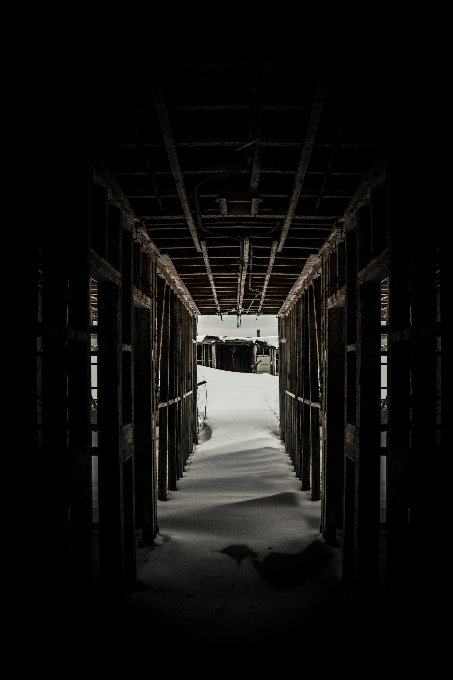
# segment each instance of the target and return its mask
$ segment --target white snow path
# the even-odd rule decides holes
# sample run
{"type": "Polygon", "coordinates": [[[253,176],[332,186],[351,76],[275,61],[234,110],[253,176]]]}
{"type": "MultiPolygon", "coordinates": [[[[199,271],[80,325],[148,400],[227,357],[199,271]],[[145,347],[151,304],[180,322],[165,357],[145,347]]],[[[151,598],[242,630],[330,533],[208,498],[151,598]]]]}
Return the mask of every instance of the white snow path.
{"type": "Polygon", "coordinates": [[[326,568],[303,584],[289,589],[277,590],[261,577],[249,556],[240,563],[221,551],[229,545],[246,545],[261,562],[268,554],[276,552],[295,555],[320,539],[320,502],[312,502],[302,489],[277,434],[278,378],[273,376],[235,373],[200,367],[199,380],[207,380],[207,433],[211,429],[212,437],[197,446],[177,491],[171,492],[167,501],[158,503],[159,535],[154,548],[143,548],[138,551],[137,577],[144,590],[133,595],[132,606],[145,627],[158,618],[185,637],[209,639],[212,644],[224,644],[233,638],[236,644],[265,644],[279,634],[286,636],[311,629],[324,610],[340,611],[344,601],[339,587],[340,571],[340,550],[331,548],[332,558],[326,568]]]}

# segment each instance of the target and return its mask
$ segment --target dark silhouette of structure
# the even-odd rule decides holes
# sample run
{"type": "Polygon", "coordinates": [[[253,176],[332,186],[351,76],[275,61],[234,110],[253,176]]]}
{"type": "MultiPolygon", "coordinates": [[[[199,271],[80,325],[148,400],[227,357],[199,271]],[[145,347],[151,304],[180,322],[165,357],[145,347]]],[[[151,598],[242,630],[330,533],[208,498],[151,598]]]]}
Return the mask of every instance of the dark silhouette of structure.
{"type": "Polygon", "coordinates": [[[55,592],[68,583],[76,599],[90,595],[93,585],[92,535],[99,539],[99,558],[95,559],[96,585],[121,601],[134,586],[136,545],[152,545],[157,529],[156,501],[175,488],[196,442],[196,319],[198,314],[279,314],[281,434],[303,488],[322,501],[323,539],[342,546],[344,585],[355,601],[371,598],[382,585],[389,599],[401,601],[432,572],[429,557],[415,553],[415,541],[434,519],[423,505],[429,461],[440,457],[440,222],[433,213],[435,155],[422,131],[431,125],[430,95],[421,73],[394,71],[385,61],[370,68],[303,58],[299,61],[139,61],[133,66],[120,59],[101,72],[92,65],[67,73],[62,98],[66,123],[54,146],[54,209],[39,229],[38,404],[38,455],[45,463],[38,496],[52,497],[51,520],[54,532],[43,548],[48,563],[62,565],[48,580],[55,592]],[[92,476],[99,469],[99,518],[93,523],[92,476]],[[155,422],[159,412],[159,452],[156,448],[155,422]]]}

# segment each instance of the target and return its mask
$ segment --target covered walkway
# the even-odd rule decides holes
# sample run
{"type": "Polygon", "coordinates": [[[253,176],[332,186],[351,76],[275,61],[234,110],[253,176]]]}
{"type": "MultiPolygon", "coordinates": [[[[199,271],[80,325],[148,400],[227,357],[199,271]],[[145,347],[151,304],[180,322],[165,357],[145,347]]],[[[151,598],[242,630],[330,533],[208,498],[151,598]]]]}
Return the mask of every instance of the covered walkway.
{"type": "Polygon", "coordinates": [[[208,416],[197,447],[189,462],[187,472],[167,501],[158,503],[159,533],[154,546],[140,549],[137,556],[138,591],[132,596],[130,612],[140,631],[155,629],[159,620],[159,636],[169,632],[187,642],[246,649],[274,644],[280,638],[291,644],[308,637],[314,640],[340,617],[345,619],[350,606],[341,587],[341,550],[325,545],[320,532],[321,502],[311,502],[309,493],[302,490],[278,436],[278,419],[274,410],[278,397],[278,378],[270,375],[243,374],[198,367],[199,379],[206,379],[208,388],[208,416]]]}

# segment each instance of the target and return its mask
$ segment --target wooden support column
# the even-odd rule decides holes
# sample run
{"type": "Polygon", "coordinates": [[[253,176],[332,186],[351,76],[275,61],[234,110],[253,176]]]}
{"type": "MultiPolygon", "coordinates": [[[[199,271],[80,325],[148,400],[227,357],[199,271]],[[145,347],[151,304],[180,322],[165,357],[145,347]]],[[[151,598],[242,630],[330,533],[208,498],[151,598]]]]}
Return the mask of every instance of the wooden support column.
{"type": "Polygon", "coordinates": [[[346,288],[345,305],[346,329],[345,404],[345,434],[344,495],[343,544],[342,558],[343,566],[343,580],[346,588],[352,588],[356,577],[356,524],[357,520],[356,487],[358,478],[357,459],[357,436],[356,432],[357,416],[357,354],[356,350],[357,332],[357,245],[356,232],[351,229],[346,234],[346,288]]]}
{"type": "Polygon", "coordinates": [[[285,422],[286,414],[285,416],[286,398],[286,354],[285,321],[286,321],[285,317],[279,317],[278,321],[279,327],[279,395],[280,417],[280,436],[283,442],[285,441],[285,422]]]}
{"type": "Polygon", "coordinates": [[[153,545],[155,536],[155,469],[154,394],[155,393],[153,351],[154,336],[152,323],[153,319],[152,309],[138,307],[135,311],[136,319],[136,339],[134,365],[135,369],[134,382],[134,426],[135,488],[136,528],[142,531],[142,545],[153,545]]]}
{"type": "Polygon", "coordinates": [[[344,361],[345,345],[344,322],[344,307],[338,307],[327,310],[327,352],[325,409],[327,414],[326,423],[326,443],[324,453],[323,476],[323,536],[327,543],[336,544],[336,531],[343,528],[343,491],[344,467],[344,361]]]}
{"type": "Polygon", "coordinates": [[[68,309],[68,326],[74,339],[68,339],[67,348],[68,431],[69,437],[68,465],[70,521],[70,539],[72,582],[78,596],[86,597],[92,588],[92,576],[91,499],[91,434],[90,429],[91,397],[90,366],[90,282],[88,258],[89,247],[90,209],[90,193],[89,186],[91,175],[85,163],[79,161],[73,169],[71,180],[71,208],[70,229],[68,241],[68,266],[70,295],[68,309]]]}
{"type": "Polygon", "coordinates": [[[193,399],[192,403],[193,409],[192,408],[193,430],[193,444],[198,444],[198,425],[197,402],[197,350],[196,341],[197,321],[194,315],[191,320],[192,327],[191,332],[191,340],[188,341],[192,343],[192,356],[191,360],[192,380],[193,399]]]}
{"type": "Polygon", "coordinates": [[[170,290],[169,311],[169,351],[168,374],[168,399],[169,403],[167,408],[168,418],[168,486],[169,490],[177,490],[177,414],[177,405],[173,400],[178,396],[177,391],[177,379],[178,375],[177,356],[177,337],[178,333],[177,322],[177,310],[178,300],[172,290],[170,290]]]}
{"type": "Polygon", "coordinates": [[[168,408],[167,404],[169,397],[169,354],[170,332],[170,302],[171,290],[169,286],[165,286],[162,313],[162,325],[160,349],[160,403],[162,406],[159,410],[159,452],[158,475],[158,500],[167,500],[168,490],[168,408]]]}
{"type": "Polygon", "coordinates": [[[302,374],[303,398],[304,400],[302,410],[302,453],[301,476],[301,486],[302,490],[310,490],[310,485],[311,452],[310,447],[310,407],[308,403],[310,400],[310,354],[309,331],[309,317],[308,290],[305,290],[301,297],[302,303],[302,374]]]}
{"type": "Polygon", "coordinates": [[[389,422],[387,468],[387,539],[386,562],[386,587],[388,596],[396,600],[401,599],[407,583],[409,526],[408,518],[409,498],[409,480],[411,476],[409,451],[410,441],[410,424],[411,390],[410,377],[411,353],[410,340],[404,338],[404,330],[410,328],[410,291],[409,262],[410,252],[406,245],[410,242],[410,235],[407,214],[408,178],[407,167],[400,161],[394,163],[388,174],[389,209],[388,232],[390,265],[389,288],[389,338],[387,380],[388,390],[388,418],[389,422]]]}
{"type": "Polygon", "coordinates": [[[301,300],[297,299],[295,306],[295,345],[296,359],[295,378],[296,382],[295,387],[295,392],[296,396],[295,403],[296,412],[295,431],[295,466],[296,476],[301,480],[301,460],[302,438],[302,403],[300,399],[303,393],[302,378],[302,351],[301,337],[302,311],[301,300]]]}
{"type": "Polygon", "coordinates": [[[310,448],[311,470],[311,500],[320,500],[320,439],[319,435],[320,421],[319,408],[313,406],[313,403],[319,403],[318,362],[318,351],[315,319],[314,298],[314,292],[313,285],[310,285],[308,293],[309,314],[308,318],[309,328],[309,367],[310,399],[311,403],[310,410],[310,448]]]}
{"type": "MultiPolygon", "coordinates": [[[[42,226],[41,236],[42,260],[42,323],[38,329],[41,350],[41,372],[42,418],[40,447],[36,459],[32,461],[32,470],[40,484],[39,492],[36,496],[36,510],[35,519],[43,528],[38,547],[42,552],[45,567],[41,570],[45,586],[51,593],[53,588],[66,593],[70,574],[68,498],[66,489],[62,481],[66,479],[67,466],[67,359],[65,330],[67,310],[68,282],[67,259],[68,246],[67,241],[69,188],[66,179],[56,184],[58,190],[55,208],[42,226]]],[[[85,187],[85,197],[88,198],[88,177],[85,187]]]]}
{"type": "Polygon", "coordinates": [[[358,593],[360,597],[377,595],[379,572],[379,524],[380,494],[380,414],[381,408],[380,389],[380,282],[371,282],[360,285],[358,312],[357,360],[358,366],[358,448],[357,513],[356,555],[357,563],[357,581],[358,593]]]}
{"type": "Polygon", "coordinates": [[[99,538],[101,586],[107,597],[123,598],[125,575],[123,544],[122,488],[121,390],[121,299],[119,285],[108,282],[98,282],[98,400],[99,462],[99,503],[100,533],[99,538]]]}

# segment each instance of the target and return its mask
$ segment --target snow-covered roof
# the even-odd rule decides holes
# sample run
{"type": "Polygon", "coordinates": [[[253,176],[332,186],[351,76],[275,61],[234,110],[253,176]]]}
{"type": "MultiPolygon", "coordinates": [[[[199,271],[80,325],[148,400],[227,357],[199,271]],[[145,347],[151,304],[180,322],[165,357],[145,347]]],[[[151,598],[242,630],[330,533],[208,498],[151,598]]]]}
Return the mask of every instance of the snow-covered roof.
{"type": "Polygon", "coordinates": [[[252,343],[261,342],[265,343],[270,346],[278,348],[279,343],[278,336],[224,336],[202,335],[197,335],[197,342],[214,342],[219,341],[224,342],[229,341],[227,342],[238,341],[248,343],[252,343]]]}

